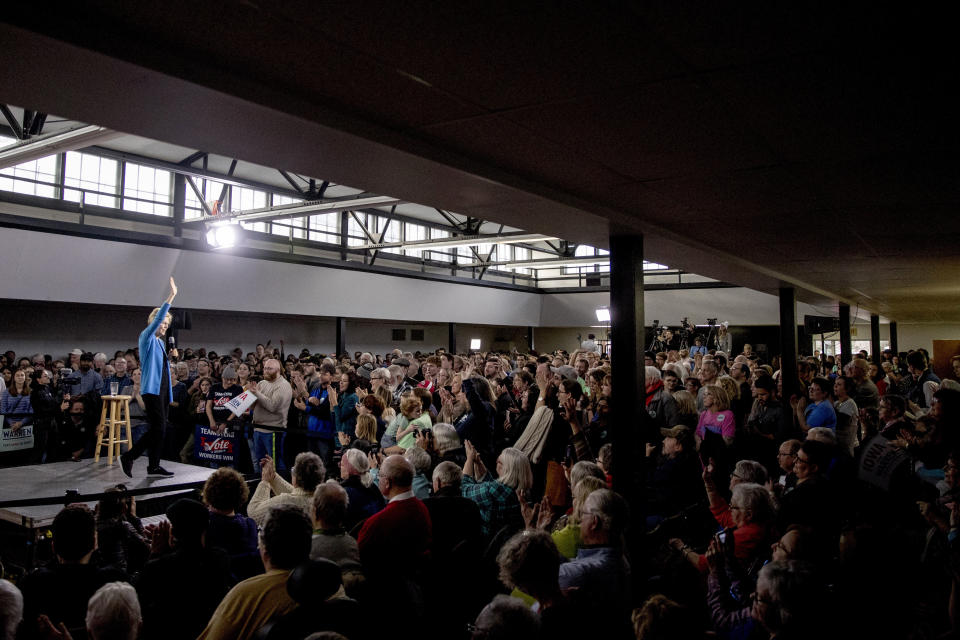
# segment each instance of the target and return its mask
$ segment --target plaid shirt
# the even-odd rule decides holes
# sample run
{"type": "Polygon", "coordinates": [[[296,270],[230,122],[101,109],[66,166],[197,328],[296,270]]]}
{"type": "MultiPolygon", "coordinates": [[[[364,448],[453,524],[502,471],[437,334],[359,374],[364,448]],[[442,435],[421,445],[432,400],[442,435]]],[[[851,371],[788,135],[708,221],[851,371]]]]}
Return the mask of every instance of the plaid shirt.
{"type": "Polygon", "coordinates": [[[464,474],[462,482],[462,495],[476,502],[480,511],[482,522],[482,533],[486,538],[496,534],[501,528],[508,524],[518,527],[522,527],[522,516],[520,510],[519,502],[514,489],[496,480],[489,479],[489,472],[478,480],[464,474]]]}

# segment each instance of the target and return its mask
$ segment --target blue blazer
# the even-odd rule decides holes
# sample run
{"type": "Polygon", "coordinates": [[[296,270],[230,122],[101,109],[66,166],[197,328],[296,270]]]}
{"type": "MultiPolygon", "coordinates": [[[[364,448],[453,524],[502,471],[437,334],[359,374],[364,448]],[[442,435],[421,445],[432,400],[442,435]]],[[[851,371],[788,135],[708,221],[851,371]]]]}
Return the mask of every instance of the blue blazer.
{"type": "MultiPolygon", "coordinates": [[[[160,385],[162,377],[165,345],[162,340],[155,335],[170,307],[169,303],[165,302],[160,308],[155,318],[140,334],[138,344],[141,363],[141,393],[147,394],[160,395],[160,385]]],[[[169,400],[173,401],[172,388],[168,382],[166,391],[169,396],[169,400]]]]}

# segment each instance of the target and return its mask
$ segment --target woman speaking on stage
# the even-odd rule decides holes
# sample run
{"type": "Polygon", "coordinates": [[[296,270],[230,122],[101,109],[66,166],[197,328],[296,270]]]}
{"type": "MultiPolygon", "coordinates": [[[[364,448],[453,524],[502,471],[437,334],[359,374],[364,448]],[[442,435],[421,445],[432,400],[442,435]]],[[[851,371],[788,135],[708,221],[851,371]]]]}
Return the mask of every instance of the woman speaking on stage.
{"type": "MultiPolygon", "coordinates": [[[[126,475],[132,477],[133,462],[147,449],[148,455],[147,475],[172,476],[172,472],[166,470],[159,465],[169,405],[172,400],[172,389],[170,377],[170,368],[164,336],[171,323],[172,317],[169,313],[170,306],[178,291],[172,276],[170,282],[170,292],[162,306],[153,310],[148,317],[148,325],[139,336],[139,354],[141,362],[141,392],[149,428],[137,441],[130,450],[120,456],[121,467],[126,475]]],[[[170,356],[177,357],[177,352],[174,347],[170,352],[170,356]]]]}

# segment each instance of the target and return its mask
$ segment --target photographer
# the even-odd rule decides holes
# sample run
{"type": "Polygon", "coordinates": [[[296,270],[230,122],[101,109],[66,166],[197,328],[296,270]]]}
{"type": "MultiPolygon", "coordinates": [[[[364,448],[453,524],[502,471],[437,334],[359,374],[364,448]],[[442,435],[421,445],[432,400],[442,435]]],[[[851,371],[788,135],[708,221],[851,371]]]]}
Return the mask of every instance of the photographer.
{"type": "MultiPolygon", "coordinates": [[[[44,369],[34,370],[31,376],[31,387],[30,400],[34,415],[34,446],[31,456],[31,464],[46,462],[49,456],[48,447],[51,432],[55,434],[58,419],[61,412],[60,406],[57,402],[51,386],[49,373],[44,369]]],[[[51,451],[55,448],[49,447],[51,451]]]]}

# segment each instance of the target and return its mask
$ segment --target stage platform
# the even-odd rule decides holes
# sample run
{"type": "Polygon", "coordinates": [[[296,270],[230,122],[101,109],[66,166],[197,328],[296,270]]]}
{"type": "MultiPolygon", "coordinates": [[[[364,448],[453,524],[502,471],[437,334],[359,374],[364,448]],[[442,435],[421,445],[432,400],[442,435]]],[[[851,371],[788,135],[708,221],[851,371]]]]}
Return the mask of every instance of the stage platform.
{"type": "MultiPolygon", "coordinates": [[[[27,529],[35,530],[49,526],[66,501],[67,492],[74,492],[81,497],[98,494],[121,483],[136,496],[139,516],[153,515],[158,511],[149,507],[168,503],[173,496],[189,494],[202,486],[213,469],[162,460],[163,467],[176,474],[170,477],[146,476],[147,459],[144,455],[133,464],[133,478],[126,477],[117,461],[109,466],[103,457],[98,463],[91,459],[46,464],[4,468],[0,469],[0,520],[27,529]],[[2,506],[8,501],[39,500],[45,498],[60,500],[58,504],[47,504],[35,506],[2,506]],[[137,496],[138,490],[162,490],[137,496]],[[163,487],[171,487],[170,491],[162,491],[163,487]]],[[[69,502],[83,502],[92,508],[96,505],[96,500],[88,501],[80,499],[69,502]]]]}

